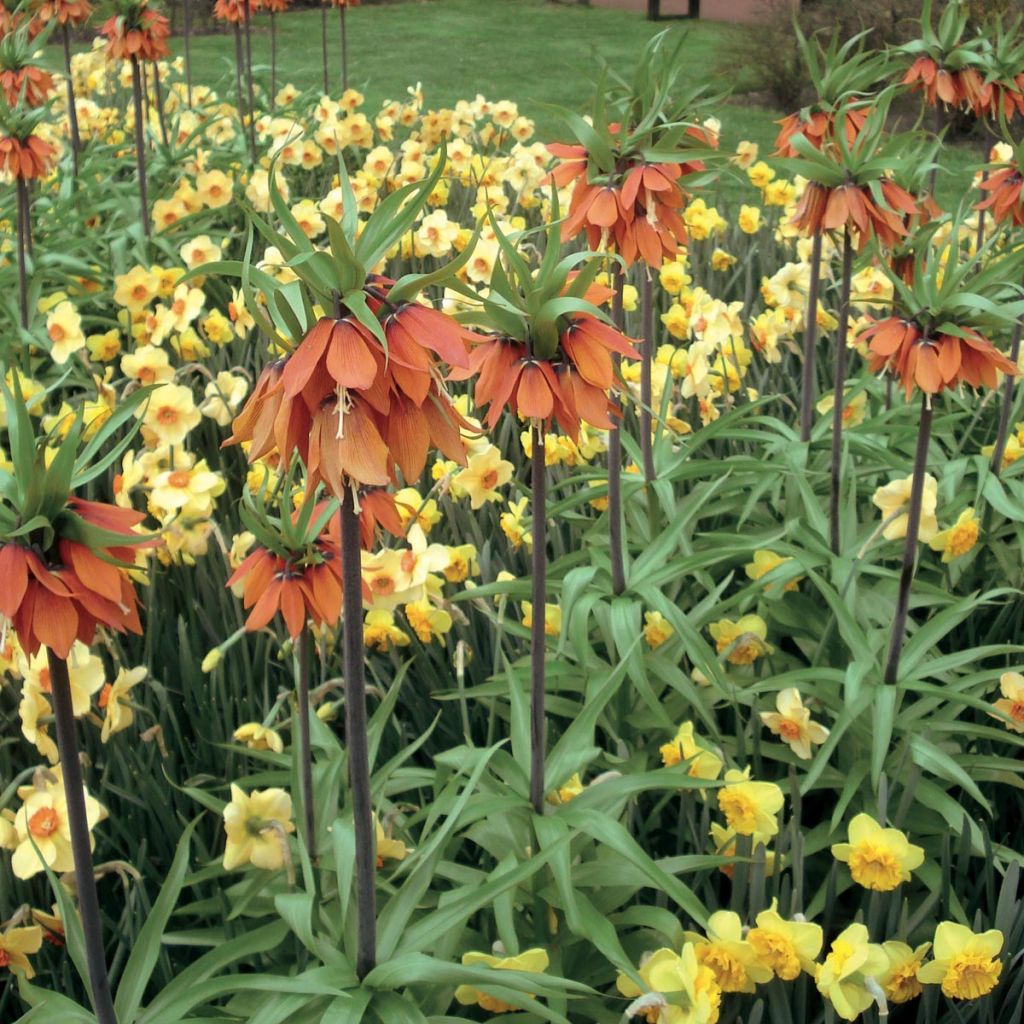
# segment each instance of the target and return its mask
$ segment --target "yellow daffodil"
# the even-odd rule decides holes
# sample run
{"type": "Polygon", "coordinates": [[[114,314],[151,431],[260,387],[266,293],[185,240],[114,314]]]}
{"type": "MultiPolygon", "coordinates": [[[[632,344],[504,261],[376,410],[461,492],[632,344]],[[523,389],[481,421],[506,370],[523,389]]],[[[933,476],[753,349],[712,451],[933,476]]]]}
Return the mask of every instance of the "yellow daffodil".
{"type": "Polygon", "coordinates": [[[267,870],[279,870],[285,863],[287,856],[287,835],[296,829],[292,820],[292,801],[288,793],[279,788],[255,790],[247,794],[237,785],[231,784],[231,800],[225,807],[223,813],[226,841],[223,863],[225,870],[235,870],[248,864],[267,870]]]}
{"type": "MultiPolygon", "coordinates": [[[[867,393],[862,391],[848,399],[844,398],[841,415],[842,427],[844,429],[860,425],[864,421],[867,405],[867,393]]],[[[816,408],[819,413],[830,415],[834,407],[835,394],[827,394],[817,402],[816,408]]]]}
{"type": "Polygon", "coordinates": [[[145,665],[130,669],[120,668],[113,682],[104,686],[100,693],[99,703],[104,712],[101,734],[101,740],[104,744],[115,734],[129,728],[134,720],[134,710],[129,701],[130,690],[146,678],[148,671],[145,665]]]}
{"type": "Polygon", "coordinates": [[[770,908],[757,915],[755,926],[748,934],[747,938],[756,953],[761,964],[772,971],[774,975],[785,981],[791,981],[797,978],[802,971],[813,976],[816,969],[815,961],[821,950],[823,942],[822,928],[814,923],[801,920],[786,920],[778,913],[777,900],[773,900],[770,908]]]}
{"type": "Polygon", "coordinates": [[[248,722],[235,729],[233,737],[236,742],[241,743],[250,749],[258,751],[267,750],[280,754],[284,748],[283,740],[279,733],[274,729],[257,722],[248,722]]]}
{"type": "Polygon", "coordinates": [[[81,326],[81,318],[73,302],[65,300],[48,313],[46,324],[47,334],[50,340],[50,354],[55,363],[61,365],[67,362],[71,355],[86,347],[86,338],[81,326]]]}
{"type": "Polygon", "coordinates": [[[1000,678],[1000,689],[1002,697],[993,703],[994,709],[1002,714],[991,716],[999,719],[1008,730],[1024,735],[1024,675],[1018,672],[1011,671],[1002,674],[1000,678]]]}
{"type": "MultiPolygon", "coordinates": [[[[543,948],[533,948],[514,956],[500,956],[476,952],[468,952],[462,955],[462,964],[468,966],[485,966],[497,971],[513,971],[537,974],[545,973],[549,965],[549,956],[543,948]]],[[[455,992],[455,999],[460,1005],[467,1006],[477,1005],[489,1013],[496,1014],[512,1012],[517,1008],[471,985],[460,985],[455,992]]],[[[495,977],[495,984],[501,986],[500,975],[495,977]]]]}
{"type": "MultiPolygon", "coordinates": [[[[909,518],[907,510],[911,492],[912,475],[893,481],[876,489],[872,499],[873,504],[880,509],[885,527],[881,533],[887,541],[906,538],[909,518]]],[[[925,474],[919,532],[919,540],[926,543],[930,542],[938,532],[936,516],[937,494],[937,479],[930,474],[925,474]]]]}
{"type": "Polygon", "coordinates": [[[579,773],[574,773],[570,778],[554,791],[547,796],[548,802],[558,806],[569,802],[584,791],[585,787],[581,780],[579,773]]]}
{"type": "MultiPolygon", "coordinates": [[[[14,825],[17,841],[11,864],[15,877],[27,879],[42,871],[44,864],[57,874],[74,870],[66,803],[62,786],[51,786],[44,789],[30,789],[16,815],[14,825]]],[[[90,831],[105,817],[106,812],[95,798],[85,792],[86,812],[91,844],[95,843],[90,831]]]]}
{"type": "Polygon", "coordinates": [[[947,563],[971,551],[977,543],[980,531],[980,526],[973,507],[969,507],[962,511],[953,526],[934,535],[928,543],[932,550],[942,552],[942,562],[947,563]]]}
{"type": "Polygon", "coordinates": [[[665,619],[661,612],[654,611],[644,613],[643,637],[645,641],[652,650],[656,650],[674,635],[675,631],[671,624],[665,619]]]}
{"type": "MultiPolygon", "coordinates": [[[[717,823],[712,823],[710,827],[710,835],[714,852],[718,856],[733,858],[737,857],[738,847],[738,837],[736,832],[717,823]]],[[[761,847],[765,847],[764,856],[764,872],[766,877],[771,877],[775,870],[775,853],[766,847],[770,836],[755,833],[751,838],[751,852],[756,853],[761,847]]],[[[720,866],[719,870],[731,879],[735,873],[735,866],[731,863],[727,863],[720,866]]]]}
{"type": "Polygon", "coordinates": [[[686,941],[693,944],[698,962],[712,970],[716,982],[723,993],[754,992],[756,984],[764,984],[772,979],[772,971],[759,962],[757,954],[743,935],[743,926],[739,915],[733,911],[720,910],[709,916],[705,936],[690,932],[684,934],[686,941]]]}
{"type": "Polygon", "coordinates": [[[28,981],[36,975],[28,956],[38,953],[41,947],[43,935],[39,926],[9,928],[0,934],[0,972],[8,972],[20,974],[28,981]]]}
{"type": "Polygon", "coordinates": [[[510,482],[515,466],[502,458],[499,449],[493,444],[483,451],[469,456],[467,467],[456,475],[455,482],[471,498],[471,506],[474,510],[482,507],[485,503],[501,501],[501,496],[496,489],[510,482]]]}
{"type": "Polygon", "coordinates": [[[779,736],[799,758],[807,760],[812,756],[812,745],[822,745],[829,736],[829,730],[810,719],[810,711],[804,706],[799,691],[795,688],[788,688],[779,692],[776,699],[776,712],[760,712],[761,722],[775,735],[779,736]]]}
{"type": "Polygon", "coordinates": [[[395,624],[394,614],[389,609],[372,609],[365,616],[363,632],[364,644],[381,652],[385,652],[392,648],[408,646],[411,641],[409,636],[395,624]]]}
{"type": "Polygon", "coordinates": [[[901,941],[890,940],[881,944],[889,960],[888,968],[878,979],[888,1002],[894,1004],[901,1004],[907,1002],[921,994],[922,986],[917,975],[931,946],[930,941],[913,948],[901,941]]]}
{"type": "Polygon", "coordinates": [[[870,942],[868,930],[863,924],[856,923],[850,925],[835,939],[823,963],[817,966],[815,981],[819,992],[828,999],[837,1015],[846,1021],[853,1021],[877,999],[871,990],[873,982],[875,990],[880,992],[876,979],[888,969],[889,959],[882,946],[870,942]]]}
{"type": "Polygon", "coordinates": [[[759,207],[742,204],[740,210],[737,222],[740,229],[743,233],[750,235],[756,234],[759,230],[761,225],[761,211],[759,207]]]}
{"type": "Polygon", "coordinates": [[[784,805],[784,793],[776,783],[752,781],[749,776],[750,768],[743,770],[731,769],[724,776],[725,786],[717,792],[718,806],[725,816],[728,827],[740,835],[751,836],[758,834],[771,837],[778,833],[778,815],[784,805]]]}
{"type": "Polygon", "coordinates": [[[699,962],[694,946],[687,942],[678,954],[672,949],[662,948],[655,951],[640,964],[638,972],[645,985],[643,990],[628,976],[620,974],[616,980],[619,993],[635,1001],[626,1011],[628,1015],[644,1014],[659,1024],[713,1024],[718,1018],[722,992],[716,981],[713,970],[699,962]]]}
{"type": "Polygon", "coordinates": [[[716,644],[716,649],[719,654],[725,654],[726,660],[735,665],[751,665],[760,657],[773,652],[774,648],[766,642],[767,625],[761,617],[755,614],[742,616],[736,623],[729,619],[721,619],[710,626],[709,631],[716,644]]]}
{"type": "Polygon", "coordinates": [[[404,607],[406,618],[421,643],[427,644],[436,638],[444,645],[444,637],[452,629],[453,621],[451,614],[447,611],[434,605],[427,599],[407,603],[404,607]]]}
{"type": "MultiPolygon", "coordinates": [[[[754,552],[753,561],[744,566],[745,575],[753,581],[757,581],[778,567],[792,561],[791,557],[779,555],[769,549],[759,549],[754,552]]],[[[783,589],[789,593],[798,589],[800,580],[794,579],[785,583],[783,589]]],[[[769,585],[768,590],[773,589],[773,585],[769,585]]]]}
{"type": "Polygon", "coordinates": [[[910,879],[911,872],[922,865],[924,858],[924,849],[910,843],[904,833],[894,828],[885,828],[868,814],[860,813],[851,820],[848,832],[849,842],[832,845],[832,852],[836,859],[848,864],[854,881],[865,888],[877,891],[891,891],[901,883],[910,879]]]}
{"type": "Polygon", "coordinates": [[[695,728],[692,721],[687,721],[681,724],[673,740],[661,746],[660,750],[663,766],[670,767],[687,761],[687,772],[690,777],[707,780],[717,779],[723,767],[723,761],[717,754],[698,743],[695,737],[695,728]]]}
{"type": "Polygon", "coordinates": [[[139,411],[143,425],[143,435],[154,438],[161,446],[180,446],[190,431],[199,424],[201,417],[190,388],[183,385],[165,383],[154,391],[149,400],[139,411]]]}
{"type": "MultiPolygon", "coordinates": [[[[557,637],[561,634],[562,624],[562,611],[559,605],[551,603],[545,603],[544,610],[544,632],[546,636],[557,637]]],[[[523,616],[522,624],[527,629],[531,628],[533,621],[532,603],[523,601],[521,605],[523,616]]]]}
{"type": "Polygon", "coordinates": [[[918,970],[918,980],[924,984],[940,984],[943,994],[951,999],[970,1000],[980,998],[990,993],[999,982],[1003,966],[998,957],[1004,942],[1003,934],[995,929],[976,934],[965,925],[946,921],[937,926],[933,943],[933,959],[918,970]]]}

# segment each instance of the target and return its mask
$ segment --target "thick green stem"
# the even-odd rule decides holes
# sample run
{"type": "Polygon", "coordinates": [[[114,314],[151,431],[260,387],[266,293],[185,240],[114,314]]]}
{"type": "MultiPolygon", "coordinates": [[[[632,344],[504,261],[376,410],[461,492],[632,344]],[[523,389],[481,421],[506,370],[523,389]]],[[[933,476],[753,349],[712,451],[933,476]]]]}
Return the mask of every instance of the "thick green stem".
{"type": "Polygon", "coordinates": [[[834,554],[840,555],[840,536],[841,457],[843,430],[844,394],[847,360],[847,335],[849,323],[851,283],[854,251],[849,227],[844,230],[841,289],[835,369],[831,454],[830,528],[831,548],[834,554]]]}
{"type": "Polygon", "coordinates": [[[530,799],[536,813],[543,814],[544,804],[546,734],[545,700],[546,690],[546,646],[545,619],[547,556],[545,437],[542,423],[535,423],[532,428],[531,480],[532,486],[532,612],[531,635],[531,752],[530,799]]]}
{"type": "Polygon", "coordinates": [[[923,394],[916,451],[907,516],[907,529],[897,602],[884,678],[885,683],[893,684],[897,682],[905,629],[908,616],[910,596],[914,575],[925,479],[933,413],[929,394],[923,394]]]}
{"type": "Polygon", "coordinates": [[[817,322],[818,300],[822,252],[822,232],[818,231],[813,236],[808,297],[804,329],[803,362],[800,407],[800,438],[803,443],[809,441],[812,427],[815,392],[815,373],[818,327],[817,322]]]}
{"type": "Polygon", "coordinates": [[[362,586],[359,517],[352,488],[348,486],[342,496],[340,514],[343,599],[343,620],[342,629],[346,740],[349,782],[354,820],[357,927],[357,950],[356,973],[361,980],[376,964],[376,868],[375,835],[372,813],[362,629],[362,586]]]}
{"type": "Polygon", "coordinates": [[[75,732],[75,721],[67,661],[47,649],[56,734],[67,812],[67,824],[70,835],[86,960],[93,1007],[99,1024],[117,1024],[111,993],[104,950],[100,910],[92,857],[91,843],[80,758],[75,732]]]}

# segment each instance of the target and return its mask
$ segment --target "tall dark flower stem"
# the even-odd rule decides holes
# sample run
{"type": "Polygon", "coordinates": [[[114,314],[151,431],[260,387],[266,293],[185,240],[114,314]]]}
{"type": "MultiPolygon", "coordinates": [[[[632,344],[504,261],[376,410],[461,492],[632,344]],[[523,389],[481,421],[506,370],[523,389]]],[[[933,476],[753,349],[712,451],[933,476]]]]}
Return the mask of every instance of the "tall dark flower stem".
{"type": "Polygon", "coordinates": [[[848,351],[847,338],[850,310],[850,299],[854,253],[849,227],[844,229],[841,289],[835,369],[831,454],[830,531],[831,547],[834,554],[840,555],[840,516],[841,460],[843,429],[844,393],[848,351]]]}
{"type": "MultiPolygon", "coordinates": [[[[996,476],[1000,474],[1008,437],[1009,422],[1013,404],[1013,397],[1015,378],[1007,373],[1003,383],[1003,390],[997,434],[992,456],[991,470],[996,476]]],[[[1024,318],[1019,318],[1014,327],[1009,354],[1010,361],[1016,365],[1019,357],[1024,323],[1024,318]]]]}
{"type": "Polygon", "coordinates": [[[141,221],[144,233],[147,238],[151,235],[150,218],[148,208],[148,193],[146,175],[145,134],[145,118],[141,67],[137,57],[131,56],[133,102],[134,106],[136,159],[138,176],[141,212],[141,221]]]}
{"type": "Polygon", "coordinates": [[[105,959],[100,911],[94,871],[81,765],[75,731],[75,721],[67,662],[47,649],[56,732],[67,811],[67,820],[72,850],[87,966],[93,1006],[99,1024],[117,1024],[105,959]]]}
{"type": "Polygon", "coordinates": [[[342,81],[342,90],[345,91],[348,87],[348,59],[347,26],[346,20],[347,6],[345,2],[339,7],[340,25],[341,59],[342,81]]]}
{"type": "Polygon", "coordinates": [[[269,13],[270,17],[271,64],[271,77],[270,102],[272,109],[276,102],[275,98],[277,93],[276,85],[277,75],[277,49],[276,20],[275,11],[271,8],[269,13]]]}
{"type": "MultiPolygon", "coordinates": [[[[622,455],[620,421],[609,430],[608,451],[608,505],[610,561],[613,593],[620,595],[625,591],[625,580],[623,542],[623,518],[621,488],[621,471],[622,455]]],[[[613,272],[613,294],[612,319],[617,329],[623,330],[625,321],[623,300],[624,294],[624,272],[621,264],[615,262],[613,272]]]]}
{"type": "Polygon", "coordinates": [[[534,422],[532,430],[531,480],[533,513],[532,518],[532,612],[531,635],[531,744],[530,799],[536,814],[542,814],[544,807],[546,737],[545,701],[546,693],[546,653],[545,614],[547,571],[547,541],[545,436],[542,423],[534,422]]]}
{"type": "Polygon", "coordinates": [[[75,98],[71,57],[70,30],[68,23],[64,22],[61,27],[65,64],[67,101],[72,153],[73,173],[77,180],[79,173],[79,157],[81,149],[81,143],[75,98]]]}
{"type": "Polygon", "coordinates": [[[323,85],[323,92],[325,95],[329,94],[328,57],[328,43],[327,36],[328,30],[327,13],[329,0],[321,0],[322,55],[323,85]]]}
{"type": "Polygon", "coordinates": [[[23,330],[28,330],[30,321],[29,313],[28,290],[27,256],[29,241],[28,237],[30,209],[27,184],[24,178],[19,175],[16,179],[17,219],[17,255],[20,323],[23,330]]]}
{"type": "Polygon", "coordinates": [[[805,442],[809,441],[812,427],[815,390],[815,373],[818,330],[817,316],[821,266],[823,233],[819,230],[813,236],[811,258],[810,279],[804,329],[803,361],[800,404],[800,441],[805,442]]]}
{"type": "Polygon", "coordinates": [[[899,584],[897,603],[884,676],[884,680],[888,685],[897,683],[901,655],[909,607],[910,596],[914,575],[925,479],[933,413],[929,396],[926,392],[922,397],[917,443],[907,515],[908,519],[903,560],[899,584]]]}
{"type": "Polygon", "coordinates": [[[651,270],[645,268],[641,276],[641,314],[643,338],[641,368],[641,379],[640,438],[644,476],[647,483],[652,483],[656,476],[653,453],[652,422],[653,405],[652,370],[655,352],[653,283],[651,270]]]}
{"type": "Polygon", "coordinates": [[[159,72],[158,62],[154,61],[153,68],[154,104],[157,110],[159,127],[160,127],[161,139],[165,147],[169,144],[168,132],[164,107],[160,75],[159,72]]]}
{"type": "Polygon", "coordinates": [[[243,132],[246,132],[246,112],[243,87],[243,70],[244,60],[241,25],[237,21],[233,25],[235,43],[236,71],[236,93],[238,110],[243,132]]]}
{"type": "Polygon", "coordinates": [[[354,819],[357,923],[357,952],[356,973],[361,980],[376,964],[376,951],[375,834],[372,821],[370,777],[362,630],[362,587],[359,518],[353,490],[349,485],[342,497],[340,513],[343,599],[342,643],[345,702],[345,725],[349,781],[354,819]]]}
{"type": "Polygon", "coordinates": [[[244,26],[245,50],[245,71],[247,95],[247,103],[249,120],[248,127],[248,135],[251,161],[255,164],[256,160],[255,110],[251,38],[251,5],[250,0],[243,0],[242,6],[244,26]]]}
{"type": "Polygon", "coordinates": [[[310,729],[310,711],[311,634],[308,627],[304,627],[299,635],[297,651],[298,664],[297,683],[297,712],[299,720],[298,739],[300,764],[298,773],[302,798],[306,849],[311,861],[316,860],[315,806],[314,799],[310,729]]]}
{"type": "Polygon", "coordinates": [[[187,98],[189,108],[193,107],[193,94],[190,45],[191,41],[191,0],[183,0],[184,28],[184,52],[187,98]]]}
{"type": "MultiPolygon", "coordinates": [[[[934,106],[933,111],[933,132],[937,138],[941,133],[944,126],[945,119],[941,103],[937,101],[934,106]]],[[[928,184],[928,192],[934,200],[937,180],[938,167],[937,163],[934,163],[929,173],[928,184]]]]}

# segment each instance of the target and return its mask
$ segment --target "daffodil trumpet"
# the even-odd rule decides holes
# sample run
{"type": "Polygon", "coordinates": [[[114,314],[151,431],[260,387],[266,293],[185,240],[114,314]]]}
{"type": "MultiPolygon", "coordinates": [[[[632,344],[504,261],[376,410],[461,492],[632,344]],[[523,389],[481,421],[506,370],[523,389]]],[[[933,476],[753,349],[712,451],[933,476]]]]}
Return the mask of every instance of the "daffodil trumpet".
{"type": "Polygon", "coordinates": [[[85,791],[78,746],[75,734],[75,720],[67,661],[48,647],[47,656],[53,701],[57,745],[60,757],[69,831],[74,863],[75,879],[92,1001],[98,1024],[117,1024],[104,951],[101,917],[92,856],[90,831],[85,801],[85,791]]]}

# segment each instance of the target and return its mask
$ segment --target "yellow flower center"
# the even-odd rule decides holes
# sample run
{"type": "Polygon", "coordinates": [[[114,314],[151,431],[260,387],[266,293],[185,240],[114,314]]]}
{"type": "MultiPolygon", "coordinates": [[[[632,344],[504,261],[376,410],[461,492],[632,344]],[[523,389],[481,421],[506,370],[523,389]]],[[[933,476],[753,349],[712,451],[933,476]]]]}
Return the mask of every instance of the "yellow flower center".
{"type": "Polygon", "coordinates": [[[976,544],[979,533],[979,528],[976,522],[970,520],[952,527],[946,546],[947,551],[955,557],[969,552],[976,544]]]}
{"type": "Polygon", "coordinates": [[[868,841],[858,845],[850,852],[849,865],[853,879],[859,884],[866,888],[878,891],[890,891],[898,886],[902,878],[902,870],[894,853],[888,847],[868,841]]]}
{"type": "Polygon", "coordinates": [[[789,719],[782,719],[778,726],[779,736],[788,743],[795,741],[800,737],[801,732],[799,724],[789,719]]]}
{"type": "Polygon", "coordinates": [[[917,978],[917,970],[920,965],[917,960],[911,960],[894,971],[885,987],[887,1000],[898,1005],[917,997],[923,991],[923,987],[917,978]]]}
{"type": "Polygon", "coordinates": [[[64,340],[66,334],[64,328],[58,323],[53,323],[48,328],[48,334],[52,342],[56,344],[64,340]]]}
{"type": "Polygon", "coordinates": [[[59,819],[56,811],[52,808],[47,807],[36,811],[29,820],[28,825],[31,835],[40,839],[50,837],[59,827],[59,819]]]}
{"type": "Polygon", "coordinates": [[[184,300],[178,299],[173,302],[171,309],[172,313],[178,316],[182,315],[185,311],[186,306],[184,300]]]}
{"type": "Polygon", "coordinates": [[[178,411],[172,407],[161,407],[157,414],[157,418],[160,423],[167,425],[172,425],[176,423],[178,419],[178,411]]]}
{"type": "Polygon", "coordinates": [[[837,940],[826,958],[824,966],[833,972],[837,976],[841,975],[844,966],[847,961],[854,952],[853,947],[848,943],[841,940],[837,940]]]}
{"type": "Polygon", "coordinates": [[[136,284],[131,291],[132,298],[138,301],[144,300],[148,294],[146,286],[142,284],[136,284]]]}
{"type": "Polygon", "coordinates": [[[699,962],[710,969],[718,986],[725,992],[741,992],[747,980],[746,970],[741,962],[725,948],[718,944],[710,943],[700,945],[695,952],[699,962]]]}
{"type": "Polygon", "coordinates": [[[742,835],[751,835],[756,831],[757,821],[756,806],[753,800],[746,794],[734,789],[726,788],[719,792],[719,805],[726,818],[728,827],[742,835]]]}
{"type": "Polygon", "coordinates": [[[976,953],[964,952],[952,958],[942,983],[943,994],[950,998],[965,999],[975,999],[986,995],[995,988],[1002,970],[1002,962],[976,953]]]}
{"type": "Polygon", "coordinates": [[[370,588],[373,593],[379,596],[387,596],[394,592],[395,588],[395,582],[391,577],[379,576],[373,578],[370,584],[370,588]]]}
{"type": "Polygon", "coordinates": [[[800,963],[792,942],[786,937],[776,932],[755,928],[749,933],[748,938],[762,964],[770,969],[783,981],[792,981],[800,975],[800,963]]]}
{"type": "Polygon", "coordinates": [[[486,472],[481,478],[481,485],[484,490],[491,490],[497,485],[498,475],[497,471],[492,469],[486,472]]]}
{"type": "Polygon", "coordinates": [[[188,488],[190,481],[190,472],[187,470],[179,470],[171,473],[168,478],[168,483],[172,488],[184,489],[188,488]]]}

